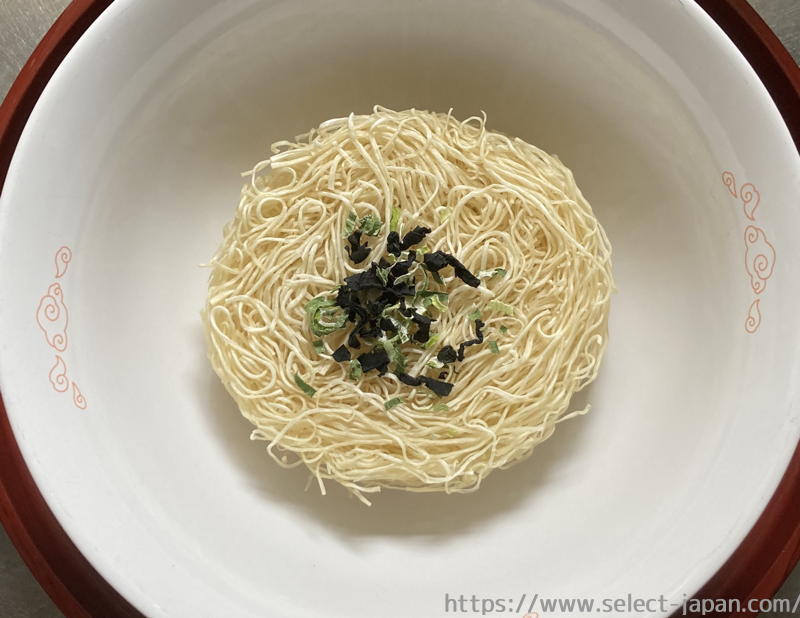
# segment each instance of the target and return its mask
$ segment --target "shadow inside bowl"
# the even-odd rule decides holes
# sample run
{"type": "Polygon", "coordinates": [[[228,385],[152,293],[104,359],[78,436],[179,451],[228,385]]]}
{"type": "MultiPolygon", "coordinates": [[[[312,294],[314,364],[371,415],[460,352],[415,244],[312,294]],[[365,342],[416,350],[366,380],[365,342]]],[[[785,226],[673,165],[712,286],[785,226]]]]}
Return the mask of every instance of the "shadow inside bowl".
{"type": "MultiPolygon", "coordinates": [[[[305,466],[289,469],[279,467],[266,452],[266,443],[249,441],[252,426],[241,414],[236,403],[227,392],[205,359],[205,342],[198,326],[198,358],[206,362],[197,364],[193,375],[194,391],[198,398],[196,409],[204,412],[203,420],[219,439],[233,464],[244,474],[250,489],[263,495],[264,499],[282,503],[297,515],[315,519],[338,534],[352,540],[374,536],[418,536],[433,541],[444,541],[531,500],[536,500],[537,490],[548,484],[557,482],[564,464],[579,449],[584,422],[579,419],[561,424],[552,437],[537,447],[531,457],[507,470],[496,471],[485,480],[478,491],[464,494],[422,493],[389,490],[367,495],[373,506],[366,506],[334,481],[326,481],[326,495],[320,495],[316,479],[309,480],[309,473],[305,466]]],[[[590,398],[591,385],[573,397],[571,409],[580,409],[590,398]]]]}

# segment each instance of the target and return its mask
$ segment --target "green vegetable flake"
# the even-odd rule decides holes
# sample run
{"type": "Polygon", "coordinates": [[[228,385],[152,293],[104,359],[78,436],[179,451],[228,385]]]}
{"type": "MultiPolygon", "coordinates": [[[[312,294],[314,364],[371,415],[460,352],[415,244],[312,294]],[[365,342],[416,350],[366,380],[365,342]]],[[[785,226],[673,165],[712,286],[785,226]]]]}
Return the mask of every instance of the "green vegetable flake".
{"type": "Polygon", "coordinates": [[[411,321],[406,319],[405,321],[397,320],[392,320],[396,327],[397,333],[397,337],[401,343],[407,343],[411,338],[409,332],[409,323],[407,323],[411,321]]]}
{"type": "Polygon", "coordinates": [[[436,334],[435,334],[431,336],[430,336],[428,340],[424,343],[424,347],[425,349],[429,349],[436,345],[440,339],[440,335],[436,334]]]}
{"type": "Polygon", "coordinates": [[[298,374],[294,374],[294,380],[296,384],[307,396],[312,397],[316,394],[317,391],[303,380],[298,374]]]}
{"type": "Polygon", "coordinates": [[[356,214],[352,211],[348,213],[347,218],[345,222],[344,237],[349,236],[355,229],[356,224],[358,219],[356,214]]]}
{"type": "Polygon", "coordinates": [[[447,310],[446,304],[449,302],[449,296],[447,293],[424,290],[417,292],[415,299],[415,303],[425,309],[431,306],[441,312],[446,312],[447,310]]]}
{"type": "Polygon", "coordinates": [[[495,341],[489,341],[488,344],[490,351],[494,354],[499,354],[499,350],[498,343],[495,341]]]}
{"type": "Polygon", "coordinates": [[[382,221],[378,218],[370,214],[362,218],[359,223],[359,229],[368,236],[378,236],[383,225],[382,221]]]}
{"type": "Polygon", "coordinates": [[[309,316],[310,317],[314,315],[324,307],[330,307],[334,305],[333,301],[326,297],[326,295],[322,295],[314,298],[306,304],[304,309],[309,316]]]}
{"type": "Polygon", "coordinates": [[[392,409],[393,408],[403,403],[403,399],[401,397],[397,397],[389,400],[384,403],[384,406],[386,410],[392,409]]]}
{"type": "Polygon", "coordinates": [[[352,380],[356,381],[360,379],[363,373],[362,367],[360,361],[356,359],[350,360],[350,365],[349,376],[352,380]]]}
{"type": "Polygon", "coordinates": [[[390,222],[390,231],[398,231],[399,222],[401,214],[401,210],[397,207],[393,207],[392,210],[390,222]]]}
{"type": "Polygon", "coordinates": [[[406,359],[398,347],[394,345],[393,341],[389,340],[382,340],[382,344],[389,358],[394,364],[394,370],[401,372],[405,372],[406,364],[406,359]]]}
{"type": "Polygon", "coordinates": [[[388,282],[389,269],[377,267],[376,272],[377,276],[383,285],[386,286],[388,282]]]}
{"type": "Polygon", "coordinates": [[[395,304],[384,308],[381,314],[381,318],[385,318],[391,321],[397,334],[396,337],[401,343],[407,343],[410,339],[409,329],[412,323],[412,320],[398,312],[399,304],[395,304]]]}
{"type": "Polygon", "coordinates": [[[481,319],[482,315],[480,311],[481,310],[476,310],[468,314],[468,319],[473,321],[481,319]]]}
{"type": "Polygon", "coordinates": [[[412,272],[407,273],[396,277],[394,283],[397,285],[409,282],[413,282],[415,278],[415,274],[412,272]]]}
{"type": "Polygon", "coordinates": [[[418,292],[423,292],[427,291],[430,283],[427,269],[419,269],[422,273],[423,277],[423,281],[420,288],[418,288],[418,292]]]}
{"type": "Polygon", "coordinates": [[[335,302],[323,295],[313,299],[306,304],[305,309],[308,316],[311,330],[313,334],[319,337],[328,335],[344,326],[347,316],[337,308],[335,302]]]}
{"type": "Polygon", "coordinates": [[[486,309],[490,311],[498,312],[507,315],[514,315],[515,311],[513,307],[509,305],[503,303],[496,300],[492,300],[487,304],[486,309]]]}
{"type": "Polygon", "coordinates": [[[507,275],[507,270],[503,268],[494,268],[496,269],[480,271],[477,276],[480,279],[499,277],[503,277],[507,275]]]}
{"type": "Polygon", "coordinates": [[[508,332],[508,328],[505,326],[501,326],[500,329],[499,329],[502,334],[506,334],[508,332]]]}
{"type": "Polygon", "coordinates": [[[437,403],[432,406],[431,411],[436,412],[449,411],[449,407],[447,404],[441,403],[437,403]]]}
{"type": "Polygon", "coordinates": [[[431,298],[431,302],[432,306],[442,313],[447,311],[446,303],[448,302],[448,294],[440,293],[435,295],[431,298]]]}
{"type": "Polygon", "coordinates": [[[325,349],[324,342],[320,340],[316,340],[312,342],[312,344],[316,353],[322,355],[325,351],[325,349]]]}
{"type": "Polygon", "coordinates": [[[381,314],[381,317],[386,318],[390,318],[393,312],[399,309],[400,306],[398,302],[397,304],[390,305],[385,307],[384,308],[381,314]]]}

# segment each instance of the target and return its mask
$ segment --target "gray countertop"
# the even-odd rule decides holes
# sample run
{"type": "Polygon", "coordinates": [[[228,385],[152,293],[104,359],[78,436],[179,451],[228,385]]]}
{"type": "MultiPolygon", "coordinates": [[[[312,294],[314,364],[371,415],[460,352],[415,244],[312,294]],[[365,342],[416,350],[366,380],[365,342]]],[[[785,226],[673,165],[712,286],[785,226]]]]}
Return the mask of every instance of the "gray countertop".
{"type": "MultiPolygon", "coordinates": [[[[4,97],[19,70],[39,40],[70,0],[0,0],[0,98],[4,97]]],[[[16,553],[4,531],[0,527],[0,618],[44,618],[57,617],[61,615],[30,574],[16,553]]],[[[774,30],[794,56],[800,62],[800,0],[749,0],[774,30]]],[[[776,597],[795,599],[800,595],[800,568],[797,568],[776,597]]],[[[785,614],[772,613],[761,615],[767,618],[772,618],[785,614]]]]}

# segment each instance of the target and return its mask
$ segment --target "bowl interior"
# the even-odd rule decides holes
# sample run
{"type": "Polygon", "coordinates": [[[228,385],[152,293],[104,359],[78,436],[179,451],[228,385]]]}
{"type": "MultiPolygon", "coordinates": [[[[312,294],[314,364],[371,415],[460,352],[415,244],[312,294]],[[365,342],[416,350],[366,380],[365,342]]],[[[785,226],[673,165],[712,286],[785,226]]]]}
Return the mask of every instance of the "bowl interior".
{"type": "Polygon", "coordinates": [[[71,537],[107,579],[147,615],[306,616],[432,616],[446,613],[445,594],[518,601],[522,594],[604,597],[618,595],[663,596],[676,604],[703,584],[743,538],[773,491],[799,435],[796,405],[798,289],[795,279],[797,212],[788,202],[799,187],[797,154],[762,86],[735,49],[695,5],[612,1],[443,0],[400,3],[362,0],[282,2],[175,0],[169,3],[117,0],[72,51],[41,98],[16,153],[0,206],[0,350],[0,385],[20,446],[43,493],[71,537]],[[486,111],[489,127],[523,138],[560,157],[572,170],[612,241],[618,292],[612,302],[609,349],[598,381],[577,397],[593,406],[589,415],[567,422],[524,463],[491,476],[476,494],[448,496],[384,492],[367,509],[335,485],[322,498],[302,470],[283,471],[271,462],[208,366],[200,322],[209,260],[236,206],[244,171],[268,155],[269,143],[304,132],[328,118],[369,111],[373,105],[449,110],[461,118],[486,111]],[[48,296],[62,313],[43,327],[38,310],[48,296]],[[69,264],[54,256],[61,247],[69,248],[69,264]]]}

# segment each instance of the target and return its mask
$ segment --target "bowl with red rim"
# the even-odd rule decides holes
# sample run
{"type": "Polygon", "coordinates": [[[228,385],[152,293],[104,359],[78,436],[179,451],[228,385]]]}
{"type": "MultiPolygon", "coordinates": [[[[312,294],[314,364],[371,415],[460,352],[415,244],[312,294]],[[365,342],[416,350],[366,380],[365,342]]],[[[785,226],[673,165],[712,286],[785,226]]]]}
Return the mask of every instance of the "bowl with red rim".
{"type": "MultiPolygon", "coordinates": [[[[747,599],[771,595],[797,560],[800,538],[798,350],[800,212],[794,207],[800,186],[798,68],[753,11],[741,0],[578,1],[486,0],[252,2],[248,0],[100,1],[73,1],[23,70],[0,110],[0,390],[3,398],[0,501],[2,520],[33,572],[66,614],[108,616],[438,616],[462,610],[453,600],[478,598],[478,612],[544,616],[541,599],[654,599],[639,614],[669,616],[693,596],[747,599]],[[210,258],[238,201],[242,172],[268,155],[268,145],[334,117],[367,112],[375,105],[448,111],[463,118],[485,110],[490,128],[516,135],[560,157],[571,169],[612,241],[617,287],[610,318],[609,348],[596,383],[576,397],[592,406],[590,414],[567,422],[525,462],[491,476],[477,493],[451,496],[382,492],[368,509],[336,487],[325,496],[305,490],[306,474],[274,466],[209,368],[200,318],[208,272],[197,266],[210,258]]],[[[640,611],[615,605],[618,616],[640,611]]]]}

